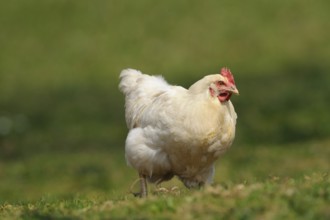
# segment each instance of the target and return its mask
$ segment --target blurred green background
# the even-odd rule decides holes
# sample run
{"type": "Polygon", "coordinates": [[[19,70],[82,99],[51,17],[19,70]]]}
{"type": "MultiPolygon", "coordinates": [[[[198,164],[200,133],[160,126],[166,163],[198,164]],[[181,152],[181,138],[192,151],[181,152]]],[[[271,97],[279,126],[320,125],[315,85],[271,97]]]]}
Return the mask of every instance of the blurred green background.
{"type": "Polygon", "coordinates": [[[300,143],[329,140],[330,124],[330,61],[330,14],[330,2],[325,0],[312,1],[308,0],[274,1],[255,0],[247,1],[205,0],[161,1],[141,0],[137,1],[113,0],[81,1],[63,0],[12,0],[0,2],[0,177],[0,192],[2,201],[34,198],[49,193],[60,193],[76,190],[82,192],[91,188],[104,192],[126,187],[133,181],[125,175],[132,176],[134,171],[126,167],[124,159],[124,142],[127,131],[124,116],[124,97],[118,90],[118,77],[121,70],[128,67],[135,68],[150,74],[161,74],[171,83],[187,87],[205,75],[218,72],[225,65],[232,70],[240,95],[231,98],[238,114],[237,135],[234,145],[241,153],[253,151],[256,145],[265,145],[277,148],[297,148],[301,153],[300,143]]]}

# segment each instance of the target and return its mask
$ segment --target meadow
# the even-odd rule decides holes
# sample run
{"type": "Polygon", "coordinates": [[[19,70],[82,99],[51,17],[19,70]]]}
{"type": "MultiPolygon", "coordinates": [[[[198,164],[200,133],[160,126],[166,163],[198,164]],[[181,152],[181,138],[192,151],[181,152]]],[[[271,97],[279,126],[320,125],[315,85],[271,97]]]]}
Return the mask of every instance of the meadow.
{"type": "Polygon", "coordinates": [[[154,2],[149,0],[133,1],[87,1],[38,0],[24,1],[0,1],[0,219],[253,219],[330,219],[330,179],[329,175],[330,141],[330,117],[328,111],[330,107],[330,59],[329,2],[320,0],[312,2],[305,0],[267,2],[260,0],[245,2],[207,0],[202,2],[195,0],[154,2]],[[171,83],[187,87],[205,75],[217,72],[224,66],[230,67],[241,95],[231,99],[238,114],[237,134],[233,146],[217,163],[214,185],[198,190],[188,190],[176,179],[163,184],[161,189],[150,185],[150,197],[146,199],[135,198],[130,191],[137,191],[137,185],[133,184],[137,177],[136,171],[126,166],[124,155],[124,144],[127,131],[124,116],[124,98],[118,90],[118,76],[121,70],[128,67],[139,69],[146,73],[162,75],[171,83]]]}

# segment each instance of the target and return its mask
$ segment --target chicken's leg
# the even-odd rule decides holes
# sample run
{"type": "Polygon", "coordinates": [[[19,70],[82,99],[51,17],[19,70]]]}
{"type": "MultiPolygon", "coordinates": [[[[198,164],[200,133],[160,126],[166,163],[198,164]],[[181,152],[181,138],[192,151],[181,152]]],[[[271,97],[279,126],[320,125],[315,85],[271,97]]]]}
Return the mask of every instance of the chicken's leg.
{"type": "Polygon", "coordinates": [[[140,193],[140,197],[143,198],[147,197],[148,192],[147,191],[147,183],[146,176],[142,174],[139,174],[140,180],[140,186],[141,188],[140,193]]]}

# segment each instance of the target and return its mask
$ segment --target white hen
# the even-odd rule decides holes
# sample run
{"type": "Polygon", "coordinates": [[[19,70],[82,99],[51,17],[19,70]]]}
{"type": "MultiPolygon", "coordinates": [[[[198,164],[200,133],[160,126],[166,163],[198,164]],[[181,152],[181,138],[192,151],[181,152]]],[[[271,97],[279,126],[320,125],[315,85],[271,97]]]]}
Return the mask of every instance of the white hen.
{"type": "Polygon", "coordinates": [[[214,163],[217,158],[230,147],[234,139],[237,114],[230,100],[232,93],[238,94],[233,76],[228,68],[222,68],[221,73],[206,76],[192,85],[188,90],[182,87],[169,85],[161,76],[151,76],[132,69],[126,69],[121,72],[119,88],[125,94],[126,120],[129,131],[126,141],[125,152],[127,163],[138,171],[141,181],[141,189],[140,196],[145,197],[147,193],[147,185],[146,180],[156,183],[171,179],[176,174],[188,188],[201,186],[205,183],[211,183],[214,173],[214,163]]]}

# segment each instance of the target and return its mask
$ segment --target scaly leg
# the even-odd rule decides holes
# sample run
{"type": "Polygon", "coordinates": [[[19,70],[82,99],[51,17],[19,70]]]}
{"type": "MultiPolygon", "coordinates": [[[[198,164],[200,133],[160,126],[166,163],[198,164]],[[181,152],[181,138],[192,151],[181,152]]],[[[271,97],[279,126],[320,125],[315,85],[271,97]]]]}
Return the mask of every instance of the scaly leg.
{"type": "Polygon", "coordinates": [[[146,176],[142,174],[139,174],[140,180],[140,186],[141,188],[140,193],[140,197],[142,198],[146,198],[148,193],[147,190],[147,183],[146,176]]]}

